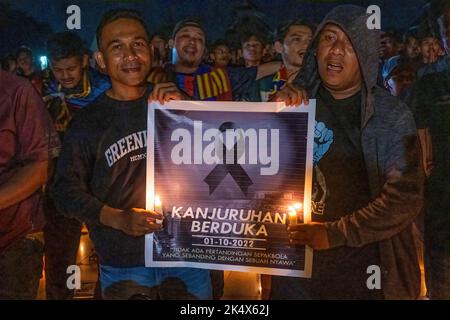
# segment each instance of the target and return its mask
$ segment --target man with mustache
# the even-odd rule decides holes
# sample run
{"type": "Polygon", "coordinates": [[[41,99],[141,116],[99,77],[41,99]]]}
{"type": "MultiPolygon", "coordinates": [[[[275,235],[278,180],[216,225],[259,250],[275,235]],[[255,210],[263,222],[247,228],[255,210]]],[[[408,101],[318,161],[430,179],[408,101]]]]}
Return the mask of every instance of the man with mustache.
{"type": "Polygon", "coordinates": [[[280,69],[274,74],[259,81],[260,92],[262,101],[272,101],[275,97],[276,93],[287,83],[291,84],[300,71],[303,61],[303,57],[310,42],[315,28],[310,24],[300,20],[291,21],[282,25],[276,30],[274,47],[277,53],[281,55],[283,63],[280,69]]]}
{"type": "Polygon", "coordinates": [[[311,279],[272,277],[272,299],[417,299],[420,292],[420,273],[413,235],[413,223],[422,206],[422,180],[419,168],[419,151],[417,145],[417,134],[413,117],[407,106],[376,85],[378,57],[376,49],[379,43],[378,31],[368,29],[366,8],[352,5],[342,5],[335,8],[326,16],[317,30],[304,60],[302,72],[294,83],[309,90],[309,96],[317,98],[316,123],[314,145],[314,163],[311,223],[290,226],[288,230],[291,245],[308,245],[314,249],[314,260],[311,279]],[[380,270],[371,280],[371,268],[380,270]]]}
{"type": "MultiPolygon", "coordinates": [[[[160,213],[144,210],[146,198],[146,137],[148,100],[157,100],[161,103],[171,100],[187,99],[173,83],[162,83],[153,87],[146,82],[152,63],[152,58],[149,33],[141,16],[135,11],[119,9],[110,11],[104,15],[97,29],[98,52],[94,54],[98,65],[107,72],[111,80],[112,87],[87,108],[81,110],[72,122],[66,135],[63,151],[59,161],[52,193],[57,209],[70,217],[74,217],[86,223],[100,261],[100,281],[104,299],[126,299],[142,293],[144,289],[157,288],[169,278],[178,278],[189,294],[201,299],[211,299],[211,284],[208,270],[185,268],[146,268],[144,259],[145,235],[162,229],[157,221],[163,218],[160,213]]],[[[165,287],[165,297],[179,299],[177,287],[165,287]]]]}

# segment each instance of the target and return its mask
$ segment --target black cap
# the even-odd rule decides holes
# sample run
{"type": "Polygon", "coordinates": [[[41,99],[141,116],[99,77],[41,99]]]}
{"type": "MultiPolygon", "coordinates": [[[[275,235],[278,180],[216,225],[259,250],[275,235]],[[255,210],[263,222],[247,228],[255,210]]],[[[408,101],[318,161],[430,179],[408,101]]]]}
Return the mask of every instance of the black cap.
{"type": "Polygon", "coordinates": [[[200,29],[206,34],[203,26],[198,19],[194,18],[187,18],[189,19],[185,19],[178,22],[175,26],[172,33],[172,38],[174,39],[176,35],[182,28],[187,27],[195,27],[200,29]]]}

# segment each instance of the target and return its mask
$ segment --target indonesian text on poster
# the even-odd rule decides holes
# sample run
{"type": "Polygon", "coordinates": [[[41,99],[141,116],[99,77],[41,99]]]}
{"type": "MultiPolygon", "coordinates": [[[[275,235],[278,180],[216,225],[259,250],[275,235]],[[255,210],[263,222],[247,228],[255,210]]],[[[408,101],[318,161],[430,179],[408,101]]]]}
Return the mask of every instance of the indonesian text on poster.
{"type": "Polygon", "coordinates": [[[163,230],[146,236],[146,267],[191,267],[223,270],[246,271],[268,274],[301,277],[310,277],[312,266],[312,252],[310,248],[289,246],[286,225],[290,219],[288,213],[293,207],[298,217],[298,223],[310,221],[313,138],[314,134],[315,100],[311,100],[309,106],[285,107],[284,103],[212,102],[171,102],[163,106],[157,103],[150,104],[148,110],[147,179],[147,208],[163,212],[165,217],[163,230]],[[155,196],[159,200],[155,208],[155,196]]]}

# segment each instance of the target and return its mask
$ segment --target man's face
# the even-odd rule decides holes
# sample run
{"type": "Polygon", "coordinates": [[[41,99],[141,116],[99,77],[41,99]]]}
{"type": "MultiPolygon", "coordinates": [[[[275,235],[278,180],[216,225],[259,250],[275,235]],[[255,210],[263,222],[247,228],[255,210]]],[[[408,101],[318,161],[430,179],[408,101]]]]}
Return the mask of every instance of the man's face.
{"type": "Polygon", "coordinates": [[[176,50],[177,58],[177,63],[179,63],[186,66],[193,67],[199,66],[203,59],[205,51],[205,36],[204,32],[200,28],[193,26],[186,26],[179,30],[176,34],[174,41],[174,46],[176,50]]]}
{"type": "Polygon", "coordinates": [[[277,52],[275,48],[273,43],[267,43],[264,49],[264,54],[262,60],[262,62],[270,62],[275,60],[276,58],[277,52]]]}
{"type": "Polygon", "coordinates": [[[158,50],[159,54],[159,55],[163,60],[167,57],[168,45],[166,41],[164,39],[157,35],[156,35],[152,38],[151,43],[151,44],[155,50],[158,50]]]}
{"type": "Polygon", "coordinates": [[[399,72],[394,72],[387,82],[387,86],[390,92],[393,96],[398,96],[400,95],[414,83],[415,79],[416,78],[415,73],[410,70],[403,70],[399,72]]]}
{"type": "Polygon", "coordinates": [[[420,51],[419,44],[416,38],[412,37],[408,37],[405,44],[405,52],[407,57],[412,60],[418,58],[419,54],[420,56],[420,51]]]}
{"type": "Polygon", "coordinates": [[[27,72],[33,69],[33,58],[29,54],[25,52],[22,52],[18,55],[17,60],[17,66],[25,72],[27,72]]]}
{"type": "Polygon", "coordinates": [[[289,28],[288,32],[285,37],[283,43],[277,42],[276,45],[277,52],[281,54],[285,65],[290,65],[295,67],[300,68],[302,64],[304,55],[309,44],[312,38],[312,31],[309,27],[300,25],[294,25],[289,28]]]}
{"type": "Polygon", "coordinates": [[[255,66],[259,65],[263,57],[264,53],[264,46],[262,42],[255,36],[251,36],[251,37],[246,40],[246,41],[242,43],[243,57],[247,64],[254,66],[255,66]]]}
{"type": "Polygon", "coordinates": [[[438,52],[436,50],[436,41],[438,40],[433,37],[425,37],[427,38],[423,38],[420,42],[420,48],[422,56],[422,59],[423,63],[427,64],[435,62],[437,59],[438,52]]]}
{"type": "Polygon", "coordinates": [[[444,12],[444,14],[440,17],[438,21],[439,25],[441,38],[444,46],[444,48],[448,56],[450,57],[450,5],[444,12]]]}
{"type": "Polygon", "coordinates": [[[144,83],[151,67],[151,53],[148,36],[144,28],[138,21],[132,19],[122,18],[108,24],[103,28],[100,46],[100,51],[96,55],[96,59],[99,66],[107,72],[111,79],[113,85],[139,86],[144,83]]]}
{"type": "Polygon", "coordinates": [[[56,80],[60,83],[63,88],[70,89],[77,87],[80,83],[82,79],[84,70],[87,66],[88,62],[88,56],[84,55],[83,57],[71,57],[58,60],[51,60],[51,69],[54,76],[56,80]]]}
{"type": "Polygon", "coordinates": [[[385,60],[389,58],[398,54],[398,45],[396,41],[396,40],[389,36],[382,36],[380,44],[379,53],[379,55],[380,59],[385,60]]]}
{"type": "Polygon", "coordinates": [[[362,78],[357,55],[350,40],[341,28],[333,24],[327,24],[320,33],[316,57],[320,76],[324,85],[329,89],[336,92],[347,92],[355,89],[359,90],[362,83],[362,78]]]}
{"type": "Polygon", "coordinates": [[[214,54],[214,60],[215,66],[220,67],[226,67],[230,61],[231,60],[231,56],[229,48],[225,45],[219,45],[214,48],[213,56],[214,54]]]}

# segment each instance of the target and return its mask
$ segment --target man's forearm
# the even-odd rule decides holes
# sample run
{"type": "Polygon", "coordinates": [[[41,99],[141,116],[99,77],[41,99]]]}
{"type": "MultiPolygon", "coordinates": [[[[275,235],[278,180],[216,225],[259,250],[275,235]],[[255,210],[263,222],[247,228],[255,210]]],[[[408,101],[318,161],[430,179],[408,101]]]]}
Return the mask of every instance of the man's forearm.
{"type": "Polygon", "coordinates": [[[46,183],[47,177],[48,161],[41,161],[28,164],[18,169],[16,173],[5,183],[0,186],[0,210],[9,207],[18,203],[29,197],[46,183]]]}
{"type": "Polygon", "coordinates": [[[270,62],[263,64],[259,65],[257,68],[257,73],[256,80],[258,80],[267,76],[271,75],[275,73],[279,70],[281,66],[281,62],[275,61],[274,62],[270,62]]]}
{"type": "Polygon", "coordinates": [[[421,149],[421,153],[424,171],[427,177],[428,176],[429,176],[431,172],[432,160],[432,152],[431,137],[429,133],[428,129],[418,129],[418,135],[421,149]]]}
{"type": "Polygon", "coordinates": [[[106,205],[104,205],[101,210],[99,219],[100,221],[103,225],[108,226],[115,229],[119,229],[122,224],[124,217],[124,211],[110,207],[106,205]]]}

